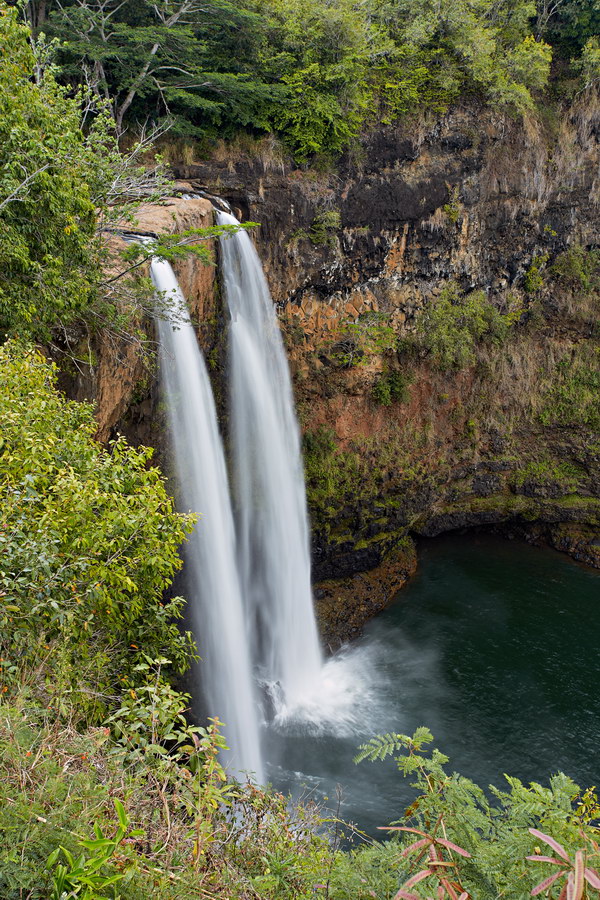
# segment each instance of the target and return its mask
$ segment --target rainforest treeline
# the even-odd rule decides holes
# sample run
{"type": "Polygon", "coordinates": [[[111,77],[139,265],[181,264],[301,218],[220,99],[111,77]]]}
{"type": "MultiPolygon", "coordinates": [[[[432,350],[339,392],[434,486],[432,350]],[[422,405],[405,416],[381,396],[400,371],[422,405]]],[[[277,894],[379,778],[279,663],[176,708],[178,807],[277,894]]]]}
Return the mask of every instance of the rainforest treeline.
{"type": "Polygon", "coordinates": [[[74,90],[83,86],[110,104],[119,130],[169,122],[172,134],[200,139],[229,138],[242,129],[255,134],[276,133],[301,162],[316,153],[339,153],[365,125],[394,120],[423,107],[440,113],[459,98],[473,97],[518,115],[532,108],[550,81],[559,100],[596,83],[600,72],[600,5],[594,0],[308,0],[32,0],[24,10],[39,44],[40,65],[52,58],[58,67],[58,79],[74,90]]]}

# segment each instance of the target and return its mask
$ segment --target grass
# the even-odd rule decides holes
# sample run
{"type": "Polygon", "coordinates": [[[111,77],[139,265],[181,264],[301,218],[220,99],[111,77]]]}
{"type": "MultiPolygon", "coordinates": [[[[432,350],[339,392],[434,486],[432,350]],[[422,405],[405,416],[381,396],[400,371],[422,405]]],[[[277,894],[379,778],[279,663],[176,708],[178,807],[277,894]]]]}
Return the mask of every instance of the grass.
{"type": "Polygon", "coordinates": [[[117,893],[125,900],[195,900],[199,898],[288,898],[306,896],[332,859],[327,840],[316,833],[324,824],[315,805],[291,807],[283,796],[248,786],[237,788],[232,803],[207,811],[202,854],[197,855],[197,834],[188,816],[182,814],[170,782],[157,777],[150,764],[128,762],[121,746],[111,738],[108,728],[80,728],[75,721],[58,721],[21,695],[12,705],[0,701],[0,894],[3,900],[49,900],[54,872],[46,866],[49,856],[61,846],[76,856],[82,851],[81,841],[94,836],[95,827],[110,837],[119,825],[114,799],[124,804],[131,829],[141,833],[121,843],[116,854],[103,869],[103,875],[121,874],[117,893]]]}

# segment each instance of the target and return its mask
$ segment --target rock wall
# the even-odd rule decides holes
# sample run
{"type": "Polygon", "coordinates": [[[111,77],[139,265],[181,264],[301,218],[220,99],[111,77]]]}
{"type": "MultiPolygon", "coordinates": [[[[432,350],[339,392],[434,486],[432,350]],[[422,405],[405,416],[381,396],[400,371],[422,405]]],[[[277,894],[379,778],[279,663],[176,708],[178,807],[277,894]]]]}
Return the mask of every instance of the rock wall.
{"type": "Polygon", "coordinates": [[[543,539],[589,563],[600,561],[597,536],[600,522],[599,445],[593,425],[553,422],[548,410],[568,359],[589,358],[592,383],[599,373],[597,345],[598,284],[588,285],[587,293],[552,275],[552,263],[570,248],[594,249],[599,246],[600,160],[600,102],[588,95],[567,111],[520,124],[475,107],[456,109],[441,119],[379,129],[329,172],[295,168],[264,156],[245,156],[178,167],[177,174],[198,189],[227,199],[242,218],[260,223],[254,235],[287,338],[300,416],[307,435],[307,468],[314,536],[313,559],[322,616],[328,640],[351,635],[414,570],[405,544],[409,535],[433,535],[456,528],[503,526],[538,541],[543,539]],[[450,281],[466,292],[482,289],[499,311],[521,310],[520,320],[503,348],[481,344],[474,364],[441,372],[426,354],[409,355],[375,347],[353,360],[352,332],[371,317],[393,331],[400,346],[450,281]],[[404,376],[406,395],[383,406],[373,398],[377,382],[391,372],[404,376]],[[381,578],[367,583],[365,574],[378,567],[381,578]]]}
{"type": "Polygon", "coordinates": [[[200,188],[224,197],[246,218],[261,224],[255,237],[276,303],[299,309],[299,325],[308,330],[318,310],[322,322],[332,308],[343,317],[367,302],[397,312],[397,322],[409,321],[421,305],[433,297],[443,281],[456,277],[465,288],[484,287],[496,295],[519,283],[540,249],[555,253],[576,241],[584,245],[598,242],[600,102],[590,96],[555,122],[521,124],[476,108],[454,110],[441,120],[380,130],[368,136],[359,149],[328,174],[287,167],[261,159],[242,158],[178,167],[177,172],[200,188]]]}
{"type": "MultiPolygon", "coordinates": [[[[58,385],[73,399],[90,401],[95,404],[98,427],[97,438],[105,444],[116,432],[124,433],[135,443],[144,443],[164,451],[162,430],[156,427],[159,404],[154,358],[156,350],[154,325],[150,313],[137,311],[125,326],[117,324],[91,332],[76,328],[70,333],[59,337],[56,356],[62,369],[58,385]]],[[[209,200],[184,195],[168,198],[163,204],[144,204],[137,210],[134,222],[117,223],[115,228],[134,234],[178,233],[190,228],[207,227],[213,225],[213,208],[209,200]]],[[[206,351],[212,350],[218,331],[218,307],[215,286],[215,267],[202,265],[192,256],[174,263],[174,268],[188,302],[193,319],[198,322],[198,335],[206,351]]],[[[108,238],[107,273],[111,277],[124,270],[124,266],[119,259],[119,252],[127,246],[117,234],[108,238]]],[[[149,274],[146,266],[142,274],[149,274]]]]}
{"type": "MultiPolygon", "coordinates": [[[[577,401],[595,411],[594,384],[600,385],[598,336],[599,284],[592,279],[585,287],[551,267],[569,248],[598,248],[600,185],[600,102],[589,95],[564,112],[521,124],[475,107],[455,109],[442,118],[376,130],[338,164],[323,171],[294,167],[264,152],[176,167],[182,189],[225,198],[241,218],[260,223],[253,233],[279,311],[294,376],[299,415],[304,429],[317,598],[323,633],[329,645],[357,634],[363,622],[388,601],[416,568],[413,537],[469,527],[499,527],[532,540],[546,541],[588,563],[600,563],[600,442],[595,418],[576,411],[577,401]],[[427,353],[402,350],[427,309],[433,308],[450,282],[465,292],[481,289],[500,312],[519,311],[509,337],[502,345],[482,341],[468,365],[441,369],[427,353]],[[552,415],[553,398],[563,396],[571,368],[575,373],[574,421],[552,415]],[[354,336],[374,321],[374,340],[357,344],[354,336]],[[397,393],[382,392],[392,375],[397,393]]],[[[114,346],[99,348],[96,370],[74,380],[80,395],[96,398],[102,439],[118,428],[134,441],[161,445],[156,388],[130,352],[128,342],[114,346]]],[[[212,362],[218,394],[226,378],[226,362],[219,343],[223,323],[213,269],[189,260],[178,267],[178,276],[197,316],[201,341],[212,362]]],[[[140,230],[177,230],[210,222],[210,201],[198,197],[140,211],[140,230]]]]}

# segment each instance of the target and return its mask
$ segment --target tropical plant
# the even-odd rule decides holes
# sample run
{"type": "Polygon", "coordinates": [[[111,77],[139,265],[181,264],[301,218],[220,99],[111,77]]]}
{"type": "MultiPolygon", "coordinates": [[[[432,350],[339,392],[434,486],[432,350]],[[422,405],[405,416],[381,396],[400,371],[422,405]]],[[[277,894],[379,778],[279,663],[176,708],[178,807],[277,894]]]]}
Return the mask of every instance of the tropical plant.
{"type": "Polygon", "coordinates": [[[38,82],[32,79],[36,61],[28,39],[28,29],[18,23],[16,8],[0,7],[0,44],[3,50],[0,60],[0,340],[4,332],[43,332],[58,319],[69,320],[93,301],[98,260],[94,240],[96,221],[93,199],[89,186],[88,157],[80,127],[80,110],[57,84],[51,72],[46,72],[38,82]]]}
{"type": "Polygon", "coordinates": [[[482,291],[465,294],[456,283],[452,282],[444,287],[439,296],[432,298],[417,320],[416,331],[401,340],[401,350],[422,352],[431,359],[434,366],[442,371],[465,368],[476,362],[476,347],[479,342],[501,344],[506,338],[511,327],[521,318],[520,308],[503,314],[482,291]]]}
{"type": "Polygon", "coordinates": [[[393,350],[397,344],[397,336],[385,313],[370,311],[360,315],[356,320],[346,322],[343,327],[337,339],[324,348],[328,360],[335,365],[344,368],[367,364],[373,356],[393,350]]]}
{"type": "Polygon", "coordinates": [[[13,687],[37,669],[36,681],[54,704],[76,695],[91,714],[102,715],[119,691],[120,681],[134,673],[140,652],[152,657],[167,656],[179,672],[186,667],[194,648],[189,633],[179,631],[174,620],[182,615],[183,599],[164,600],[163,592],[181,563],[177,551],[193,520],[176,514],[159,472],[148,465],[152,453],[145,448],[133,449],[119,438],[105,451],[92,438],[96,427],[91,406],[68,401],[55,389],[56,369],[36,351],[10,342],[0,348],[0,610],[1,684],[13,687]]]}
{"type": "MultiPolygon", "coordinates": [[[[576,850],[572,860],[562,845],[552,837],[534,828],[529,828],[530,833],[548,845],[558,856],[550,857],[539,854],[535,854],[526,858],[531,861],[546,863],[558,866],[559,871],[543,879],[531,892],[532,896],[547,892],[554,883],[564,878],[564,882],[558,900],[581,900],[586,894],[586,884],[600,892],[600,877],[594,869],[587,866],[587,853],[585,849],[576,850]]],[[[590,837],[584,835],[591,845],[596,856],[598,855],[598,844],[590,837]]]]}
{"type": "Polygon", "coordinates": [[[170,122],[177,134],[229,138],[242,128],[255,132],[275,131],[302,162],[317,154],[337,154],[350,145],[364,126],[380,121],[389,122],[421,107],[441,113],[462,94],[475,94],[496,107],[519,113],[532,109],[549,76],[552,49],[545,39],[550,38],[562,48],[569,30],[569,53],[576,56],[588,84],[594,60],[593,0],[567,0],[536,5],[530,0],[440,0],[370,0],[358,6],[350,0],[245,0],[237,5],[225,0],[120,3],[115,0],[30,0],[25,9],[36,36],[45,31],[59,39],[60,76],[71,88],[86,85],[94,95],[109,102],[118,130],[149,121],[170,122]],[[573,41],[573,32],[586,39],[573,41]]]}
{"type": "Polygon", "coordinates": [[[78,844],[85,850],[77,857],[63,846],[56,848],[48,858],[47,867],[53,870],[53,876],[51,900],[69,900],[74,897],[80,900],[111,900],[104,892],[107,888],[123,879],[126,875],[112,867],[110,872],[106,872],[118,849],[124,840],[130,841],[145,834],[141,829],[129,830],[129,819],[123,804],[117,797],[113,799],[118,818],[118,825],[113,837],[105,837],[100,826],[96,823],[94,839],[81,839],[78,844]],[[65,862],[58,862],[62,858],[65,862]]]}
{"type": "Polygon", "coordinates": [[[355,761],[382,760],[393,754],[401,774],[412,776],[417,795],[401,822],[385,828],[400,837],[411,834],[411,841],[398,842],[397,871],[402,885],[397,897],[406,900],[421,900],[430,882],[437,882],[437,895],[457,899],[506,896],[518,900],[549,890],[561,877],[565,880],[560,899],[585,896],[580,885],[585,883],[590,896],[596,896],[600,855],[593,822],[599,810],[588,791],[584,792],[562,773],[551,777],[548,789],[536,783],[525,786],[516,778],[506,776],[509,790],[502,791],[490,785],[493,803],[480,787],[457,773],[449,774],[444,767],[448,759],[437,748],[428,753],[426,747],[433,739],[428,729],[420,728],[411,736],[394,733],[375,737],[361,747],[355,761]],[[527,864],[530,860],[561,868],[533,886],[534,875],[527,864]],[[542,839],[552,846],[558,858],[544,857],[532,838],[542,839]]]}
{"type": "MultiPolygon", "coordinates": [[[[294,807],[286,797],[251,784],[239,785],[225,781],[218,757],[223,742],[216,722],[174,741],[165,739],[165,754],[133,754],[127,744],[139,742],[139,732],[133,731],[128,743],[126,718],[119,718],[124,730],[115,741],[108,727],[86,728],[72,708],[69,722],[33,703],[22,691],[18,707],[8,706],[5,695],[0,695],[0,891],[3,900],[19,900],[26,895],[36,900],[50,900],[53,883],[66,895],[61,900],[80,898],[89,890],[95,900],[120,894],[123,900],[196,900],[200,897],[258,897],[268,900],[309,896],[331,856],[326,840],[319,835],[325,825],[315,806],[294,807]]],[[[169,734],[166,717],[156,733],[169,734]]],[[[173,731],[187,728],[175,722],[173,731]]]]}
{"type": "Polygon", "coordinates": [[[451,900],[467,900],[468,892],[462,890],[460,885],[455,881],[450,880],[454,877],[453,872],[456,868],[456,864],[452,858],[448,859],[444,858],[444,851],[455,852],[464,858],[470,858],[471,854],[451,841],[438,835],[437,830],[443,823],[443,818],[440,817],[431,835],[420,830],[403,826],[390,826],[385,830],[404,832],[419,835],[419,839],[403,849],[402,856],[407,858],[410,854],[417,853],[413,860],[413,865],[417,865],[425,854],[427,854],[426,867],[410,877],[401,888],[396,896],[405,900],[418,900],[418,896],[408,890],[428,877],[437,882],[437,897],[441,900],[446,896],[451,900]]]}
{"type": "Polygon", "coordinates": [[[373,397],[376,402],[383,406],[389,406],[394,402],[407,402],[409,395],[409,388],[412,378],[410,374],[397,370],[393,370],[384,373],[377,379],[373,387],[373,397]]]}

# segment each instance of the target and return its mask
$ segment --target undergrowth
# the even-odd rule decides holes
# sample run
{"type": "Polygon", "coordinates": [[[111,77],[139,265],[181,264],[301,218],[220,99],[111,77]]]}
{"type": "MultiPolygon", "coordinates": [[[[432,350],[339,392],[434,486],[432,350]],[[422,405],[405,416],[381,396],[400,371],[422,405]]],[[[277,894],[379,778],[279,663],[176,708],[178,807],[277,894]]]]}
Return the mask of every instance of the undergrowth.
{"type": "Polygon", "coordinates": [[[324,823],[314,806],[289,807],[283,795],[227,781],[217,757],[222,741],[215,723],[206,729],[187,730],[180,724],[179,738],[163,733],[153,749],[128,728],[118,740],[108,727],[86,728],[75,720],[61,721],[22,696],[0,704],[0,896],[5,900],[48,900],[61,867],[83,855],[79,869],[71,867],[76,890],[56,895],[56,900],[71,898],[142,900],[155,896],[167,900],[208,897],[241,897],[282,898],[310,896],[318,869],[327,863],[330,853],[326,840],[316,832],[324,823]],[[96,871],[105,879],[116,878],[111,887],[86,893],[76,879],[90,869],[90,860],[104,859],[107,843],[112,853],[96,871]]]}
{"type": "MultiPolygon", "coordinates": [[[[379,842],[365,838],[355,850],[339,850],[340,825],[335,830],[314,805],[292,805],[279,793],[226,780],[216,757],[221,742],[216,725],[183,733],[197,736],[190,747],[175,743],[174,754],[137,753],[139,742],[114,738],[108,727],[86,728],[75,720],[61,722],[24,695],[0,702],[0,894],[4,900],[178,900],[213,898],[233,900],[286,900],[316,898],[323,900],[385,900],[435,897],[468,900],[507,897],[524,900],[541,879],[553,878],[559,888],[579,878],[583,888],[569,897],[598,898],[600,891],[598,831],[595,826],[600,810],[594,789],[583,791],[562,773],[551,777],[548,787],[508,777],[505,789],[490,788],[490,796],[467,778],[446,770],[447,759],[440,751],[424,749],[433,738],[425,727],[410,736],[394,734],[378,736],[359,748],[357,762],[395,756],[401,775],[411,778],[417,797],[395,824],[383,828],[389,839],[379,842]],[[544,854],[549,843],[555,857],[544,854]]],[[[535,892],[547,898],[555,897],[549,880],[546,889],[535,892]]]]}
{"type": "Polygon", "coordinates": [[[546,391],[540,413],[540,421],[545,425],[580,427],[586,427],[596,432],[600,429],[600,347],[592,345],[579,352],[574,348],[557,362],[550,385],[546,391]]]}

